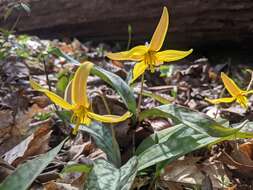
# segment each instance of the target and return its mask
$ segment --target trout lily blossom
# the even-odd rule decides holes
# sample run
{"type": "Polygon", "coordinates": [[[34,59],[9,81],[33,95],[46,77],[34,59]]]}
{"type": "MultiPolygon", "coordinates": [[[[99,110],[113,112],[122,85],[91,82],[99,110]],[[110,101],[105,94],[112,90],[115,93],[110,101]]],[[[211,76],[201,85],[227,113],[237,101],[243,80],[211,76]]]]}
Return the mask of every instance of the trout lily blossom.
{"type": "Polygon", "coordinates": [[[169,21],[169,16],[168,11],[166,7],[165,8],[164,6],[162,15],[155,31],[153,35],[149,45],[141,45],[134,47],[128,51],[126,51],[115,53],[109,53],[108,52],[107,57],[113,60],[128,60],[135,61],[137,62],[134,67],[133,72],[133,78],[131,82],[135,80],[145,72],[146,69],[151,70],[151,72],[155,72],[155,67],[157,67],[166,62],[176,61],[182,59],[192,53],[193,50],[191,49],[187,51],[169,50],[161,51],[159,52],[163,44],[167,32],[169,21]]]}
{"type": "Polygon", "coordinates": [[[221,78],[223,82],[225,87],[231,96],[232,97],[228,97],[216,99],[210,99],[206,98],[207,101],[213,104],[228,103],[235,101],[241,105],[241,107],[245,108],[246,110],[248,107],[248,100],[246,96],[247,95],[251,93],[253,93],[253,90],[247,90],[245,91],[240,89],[231,78],[229,78],[226,74],[222,72],[221,74],[221,78]]]}
{"type": "MultiPolygon", "coordinates": [[[[94,64],[90,62],[83,62],[77,70],[71,83],[68,87],[72,89],[70,89],[71,99],[71,103],[62,98],[56,94],[44,88],[31,79],[30,82],[31,86],[36,90],[45,93],[52,102],[64,109],[72,111],[73,113],[71,120],[71,122],[75,124],[75,127],[73,133],[76,134],[81,123],[82,124],[89,126],[92,120],[108,123],[115,123],[123,121],[130,117],[132,113],[128,112],[121,116],[111,115],[99,115],[93,112],[92,112],[90,103],[88,99],[86,90],[87,86],[87,81],[90,71],[94,64]]],[[[65,90],[68,91],[68,88],[65,90]]]]}

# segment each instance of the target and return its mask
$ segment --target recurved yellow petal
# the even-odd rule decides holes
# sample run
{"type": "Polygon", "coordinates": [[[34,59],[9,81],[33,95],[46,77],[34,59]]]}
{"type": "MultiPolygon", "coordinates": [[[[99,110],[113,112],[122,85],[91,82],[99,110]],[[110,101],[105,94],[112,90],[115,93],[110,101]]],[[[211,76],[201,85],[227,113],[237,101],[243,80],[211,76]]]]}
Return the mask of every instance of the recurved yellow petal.
{"type": "Polygon", "coordinates": [[[88,116],[93,119],[97,121],[108,123],[115,123],[123,121],[130,117],[131,117],[132,114],[130,112],[126,112],[125,114],[121,116],[111,115],[99,115],[92,112],[88,112],[88,116]]]}
{"type": "Polygon", "coordinates": [[[248,101],[247,97],[243,96],[238,96],[236,99],[236,100],[241,106],[242,107],[246,109],[248,108],[248,101]]]}
{"type": "Polygon", "coordinates": [[[133,73],[133,77],[131,81],[131,83],[137,79],[138,77],[144,73],[148,66],[144,61],[140,62],[139,62],[134,65],[133,73]]]}
{"type": "Polygon", "coordinates": [[[72,83],[72,88],[71,92],[72,102],[76,104],[85,106],[87,109],[89,106],[89,100],[88,100],[86,88],[87,88],[87,81],[90,71],[93,66],[93,63],[87,61],[87,62],[82,63],[77,70],[74,76],[72,83]]]}
{"type": "Polygon", "coordinates": [[[251,94],[253,93],[253,90],[249,90],[247,91],[243,91],[242,95],[246,95],[251,94]]]}
{"type": "Polygon", "coordinates": [[[160,62],[167,62],[176,61],[184,58],[190,54],[192,53],[193,49],[189,49],[191,50],[185,51],[171,50],[167,50],[159,52],[156,53],[156,57],[159,61],[160,62]]]}
{"type": "Polygon", "coordinates": [[[225,98],[213,99],[211,99],[206,98],[204,99],[212,104],[228,103],[235,101],[237,99],[234,97],[229,97],[225,98]]]}
{"type": "Polygon", "coordinates": [[[163,44],[167,31],[169,23],[169,16],[168,11],[166,7],[164,7],[163,10],[163,12],[159,22],[155,31],[150,42],[150,46],[149,47],[150,51],[159,51],[161,48],[163,44]]]}
{"type": "Polygon", "coordinates": [[[235,82],[224,73],[222,71],[221,76],[221,77],[225,87],[230,94],[235,97],[244,92],[235,84],[235,82]]]}
{"type": "Polygon", "coordinates": [[[73,106],[67,102],[62,98],[54,93],[44,88],[34,81],[30,79],[30,83],[33,88],[38,91],[45,93],[50,99],[50,100],[59,106],[67,110],[69,110],[73,109],[73,106]]]}
{"type": "Polygon", "coordinates": [[[148,50],[148,48],[144,45],[141,45],[137,46],[133,48],[128,51],[126,51],[115,53],[108,53],[106,56],[111,59],[114,60],[127,60],[138,61],[143,60],[145,52],[146,54],[148,50]]]}
{"type": "Polygon", "coordinates": [[[71,104],[72,104],[71,92],[72,88],[72,79],[68,84],[65,90],[64,95],[64,100],[71,104]]]}
{"type": "Polygon", "coordinates": [[[89,126],[91,124],[91,120],[88,116],[87,114],[87,116],[82,118],[81,123],[86,125],[89,126]]]}

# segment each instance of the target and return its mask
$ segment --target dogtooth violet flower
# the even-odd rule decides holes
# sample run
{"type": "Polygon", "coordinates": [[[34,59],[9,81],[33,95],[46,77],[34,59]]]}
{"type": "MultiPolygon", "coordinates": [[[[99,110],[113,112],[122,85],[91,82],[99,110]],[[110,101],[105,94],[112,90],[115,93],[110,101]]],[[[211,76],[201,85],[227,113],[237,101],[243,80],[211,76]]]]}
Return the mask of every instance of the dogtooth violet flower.
{"type": "Polygon", "coordinates": [[[228,103],[235,101],[239,103],[243,108],[247,109],[248,105],[248,100],[246,96],[247,95],[251,93],[253,93],[253,90],[247,90],[245,91],[240,89],[231,78],[229,78],[226,74],[222,72],[221,74],[221,78],[223,82],[225,87],[231,96],[232,97],[228,97],[216,99],[210,99],[206,98],[207,101],[213,104],[228,103]]]}
{"type": "Polygon", "coordinates": [[[87,86],[87,81],[90,71],[94,64],[90,62],[84,62],[76,71],[72,81],[71,80],[71,85],[67,85],[71,88],[71,103],[62,98],[56,94],[44,88],[31,79],[30,82],[31,86],[36,90],[45,93],[50,99],[53,102],[64,109],[73,111],[71,122],[76,125],[73,132],[75,135],[81,123],[82,124],[89,126],[92,120],[108,123],[115,123],[120,122],[125,120],[131,116],[131,112],[126,112],[123,116],[109,115],[99,115],[93,112],[92,112],[90,103],[88,99],[86,90],[87,86]]]}
{"type": "Polygon", "coordinates": [[[150,42],[150,44],[146,45],[141,45],[134,47],[128,51],[126,51],[115,53],[109,53],[108,52],[107,57],[113,60],[128,60],[135,61],[137,62],[134,67],[133,72],[133,78],[131,82],[135,80],[141,75],[148,69],[152,72],[156,71],[155,70],[155,67],[159,66],[165,62],[169,62],[179,60],[187,56],[192,53],[193,50],[191,49],[187,51],[169,50],[161,51],[159,52],[162,46],[167,32],[169,21],[169,16],[168,11],[166,7],[165,8],[164,6],[162,15],[155,31],[150,42]]]}

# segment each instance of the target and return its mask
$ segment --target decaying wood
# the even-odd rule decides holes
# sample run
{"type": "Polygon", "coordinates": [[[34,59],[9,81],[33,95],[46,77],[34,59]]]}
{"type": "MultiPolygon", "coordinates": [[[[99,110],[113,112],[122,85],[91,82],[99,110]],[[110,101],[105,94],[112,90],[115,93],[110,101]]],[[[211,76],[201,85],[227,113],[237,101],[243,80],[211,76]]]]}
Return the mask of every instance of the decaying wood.
{"type": "MultiPolygon", "coordinates": [[[[187,0],[147,0],[143,1],[129,0],[95,0],[91,1],[85,0],[30,0],[31,12],[29,16],[24,12],[17,26],[16,31],[34,34],[44,37],[78,37],[83,39],[96,40],[114,40],[119,41],[128,39],[128,35],[127,28],[129,23],[133,29],[133,40],[138,41],[150,38],[162,12],[163,6],[168,6],[170,14],[170,25],[168,39],[169,44],[177,44],[184,47],[206,44],[221,44],[227,41],[237,43],[248,43],[252,42],[253,36],[253,0],[221,0],[187,0]]],[[[16,20],[18,13],[14,13],[6,22],[1,22],[0,26],[10,27],[16,20]]],[[[4,6],[3,2],[0,6],[4,6]]]]}

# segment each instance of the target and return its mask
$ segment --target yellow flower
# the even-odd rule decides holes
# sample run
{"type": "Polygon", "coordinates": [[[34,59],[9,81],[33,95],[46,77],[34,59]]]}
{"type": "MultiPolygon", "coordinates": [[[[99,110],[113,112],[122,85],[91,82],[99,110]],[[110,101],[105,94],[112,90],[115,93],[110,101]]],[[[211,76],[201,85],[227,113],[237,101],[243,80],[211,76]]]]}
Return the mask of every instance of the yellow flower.
{"type": "Polygon", "coordinates": [[[128,51],[126,51],[115,53],[109,53],[108,52],[107,57],[113,60],[130,60],[138,62],[134,67],[133,72],[133,78],[131,82],[132,82],[145,72],[146,68],[152,71],[150,72],[154,72],[155,68],[156,67],[164,63],[165,62],[169,62],[179,60],[187,56],[192,53],[193,50],[191,49],[187,51],[167,50],[159,52],[162,46],[167,32],[169,21],[169,17],[168,12],[166,7],[164,7],[163,12],[157,27],[153,35],[150,43],[148,46],[142,45],[137,46],[128,51]]]}
{"type": "Polygon", "coordinates": [[[231,78],[229,78],[226,74],[222,72],[221,74],[221,78],[223,82],[225,87],[231,96],[231,97],[222,98],[216,99],[210,99],[206,98],[207,101],[213,104],[228,103],[235,101],[239,103],[243,108],[247,109],[248,105],[248,100],[246,96],[247,95],[251,93],[253,93],[253,90],[245,91],[240,89],[231,78]]]}
{"type": "MultiPolygon", "coordinates": [[[[30,80],[30,85],[36,90],[45,93],[51,100],[53,102],[64,109],[73,111],[71,122],[76,124],[76,126],[73,133],[76,134],[80,124],[84,124],[88,126],[90,125],[92,119],[102,122],[111,123],[115,123],[120,122],[125,120],[131,116],[131,112],[126,112],[123,116],[109,115],[99,115],[92,112],[90,104],[87,95],[86,89],[88,76],[92,67],[93,67],[93,63],[89,62],[85,62],[78,68],[70,85],[68,85],[71,90],[71,101],[70,103],[65,100],[54,93],[42,87],[38,84],[32,80],[30,80]]],[[[68,91],[66,88],[66,92],[68,91]]]]}

